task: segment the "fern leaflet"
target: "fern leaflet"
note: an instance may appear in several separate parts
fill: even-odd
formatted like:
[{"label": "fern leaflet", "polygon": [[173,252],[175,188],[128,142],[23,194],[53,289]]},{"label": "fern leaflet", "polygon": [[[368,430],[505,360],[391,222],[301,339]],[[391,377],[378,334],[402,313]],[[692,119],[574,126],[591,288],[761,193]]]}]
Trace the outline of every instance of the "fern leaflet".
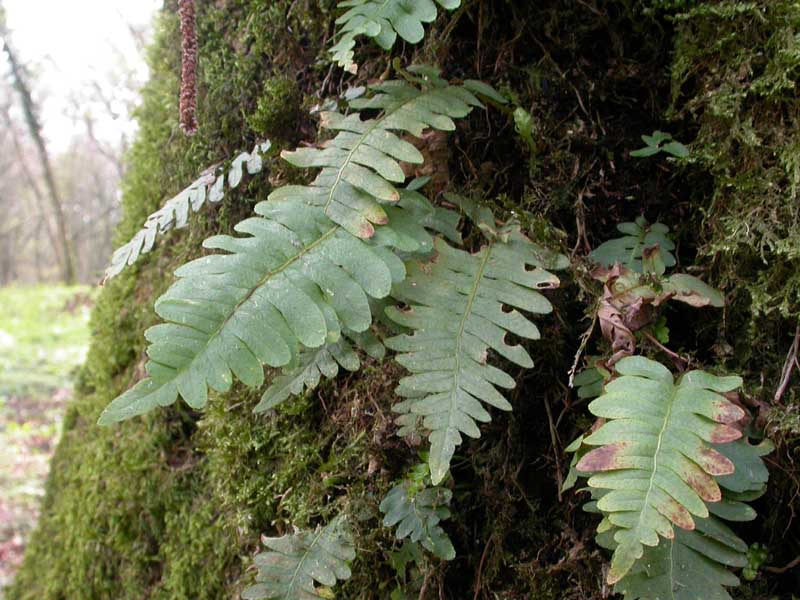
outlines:
[{"label": "fern leaflet", "polygon": [[[407,254],[426,256],[432,251],[433,241],[427,234],[419,236],[420,226],[440,233],[457,244],[462,240],[457,228],[460,216],[452,210],[434,206],[416,190],[427,182],[427,178],[420,178],[411,182],[407,188],[400,190],[400,200],[396,206],[386,208],[392,226],[382,226],[377,229],[371,243],[396,249]],[[288,364],[264,393],[260,402],[253,410],[260,412],[275,408],[289,397],[315,388],[319,383],[321,376],[332,378],[338,374],[338,365],[352,372],[361,367],[358,355],[346,340],[340,339],[318,348],[303,351],[297,364]],[[368,331],[358,333],[346,330],[342,333],[370,356],[379,359],[384,357],[385,349],[380,341]],[[373,308],[373,314],[382,313],[382,308]]]},{"label": "fern leaflet", "polygon": [[118,274],[127,266],[136,262],[141,255],[150,252],[154,246],[157,237],[173,229],[183,228],[187,225],[189,212],[198,212],[206,203],[218,203],[224,198],[226,178],[228,189],[235,189],[242,180],[244,167],[250,176],[259,173],[263,167],[263,155],[271,148],[271,143],[267,141],[256,145],[251,153],[241,152],[232,162],[228,172],[219,172],[215,177],[213,168],[207,170],[200,177],[174,197],[167,201],[161,209],[148,216],[142,229],[135,234],[130,241],[120,247],[113,253],[110,265],[106,270],[104,279],[108,279]]},{"label": "fern leaflet", "polygon": [[[378,45],[387,51],[392,48],[398,36],[409,43],[415,44],[421,41],[424,35],[423,23],[430,23],[436,19],[438,12],[433,0],[347,0],[339,2],[338,7],[349,9],[336,20],[341,38],[329,51],[339,66],[352,73],[357,73],[357,65],[353,62],[355,41],[361,35],[374,39]],[[461,0],[436,0],[437,3],[447,10],[454,10],[461,4]]]},{"label": "fern leaflet", "polygon": [[665,267],[675,266],[676,262],[675,258],[671,251],[675,249],[675,245],[668,235],[669,229],[666,225],[659,223],[649,224],[645,217],[639,217],[633,222],[618,223],[617,228],[625,236],[604,242],[590,253],[590,258],[602,266],[610,267],[618,263],[638,273],[643,273],[642,254],[644,249],[655,245],[659,246],[661,258]]},{"label": "fern leaflet", "polygon": [[292,396],[301,394],[304,390],[312,390],[318,385],[322,376],[332,378],[337,377],[339,366],[351,372],[359,370],[361,363],[358,354],[345,337],[354,337],[357,341],[357,345],[361,345],[369,355],[375,358],[382,358],[385,351],[379,340],[367,332],[360,334],[366,339],[359,339],[359,334],[345,331],[343,336],[335,342],[330,342],[318,348],[305,350],[300,355],[297,365],[284,369],[283,373],[275,378],[264,393],[258,405],[254,408],[254,412],[263,412],[274,408]]},{"label": "fern leaflet", "polygon": [[582,440],[584,444],[598,447],[583,455],[577,464],[577,470],[592,473],[588,481],[590,487],[607,491],[596,504],[610,525],[617,529],[614,535],[616,546],[607,580],[611,585],[623,578],[643,555],[645,546],[654,547],[659,543],[659,536],[670,539],[675,537],[673,525],[691,531],[697,526],[693,516],[704,518],[709,516],[708,502],[719,502],[723,497],[715,476],[734,473],[734,462],[706,443],[726,443],[741,437],[741,431],[729,425],[744,417],[744,411],[719,394],[741,386],[740,377],[717,377],[701,371],[692,371],[683,375],[676,384],[670,371],[659,363],[639,356],[623,358],[615,367],[621,376],[606,385],[604,394],[590,403],[589,409],[596,416],[609,420],[597,430]]},{"label": "fern leaflet", "polygon": [[530,241],[514,226],[505,230],[475,255],[455,249],[437,237],[434,244],[436,255],[430,263],[411,262],[407,264],[408,278],[393,288],[393,297],[409,305],[408,310],[387,309],[387,315],[397,323],[415,331],[412,335],[398,335],[386,341],[387,347],[398,352],[397,361],[413,374],[401,380],[395,393],[407,399],[393,408],[401,414],[397,422],[407,431],[420,416],[429,434],[431,449],[429,459],[432,483],[436,485],[445,477],[456,446],[462,442],[462,433],[472,437],[481,435],[475,421],[488,422],[490,418],[481,401],[506,411],[512,407],[494,386],[510,389],[516,385],[510,375],[488,363],[489,348],[521,367],[532,367],[532,360],[523,347],[505,344],[506,331],[530,339],[538,339],[539,332],[535,325],[516,311],[504,312],[504,304],[538,314],[550,312],[551,304],[537,290],[556,287],[560,281],[544,268],[564,268],[568,262],[565,257],[546,252]]},{"label": "fern leaflet", "polygon": [[329,524],[314,531],[302,531],[276,538],[263,537],[262,542],[270,551],[256,555],[254,562],[258,570],[256,584],[244,590],[241,597],[246,600],[272,599],[277,600],[309,600],[330,597],[320,594],[315,582],[331,588],[337,581],[350,579],[351,573],[348,563],[355,558],[355,549],[344,518],[339,516]]}]

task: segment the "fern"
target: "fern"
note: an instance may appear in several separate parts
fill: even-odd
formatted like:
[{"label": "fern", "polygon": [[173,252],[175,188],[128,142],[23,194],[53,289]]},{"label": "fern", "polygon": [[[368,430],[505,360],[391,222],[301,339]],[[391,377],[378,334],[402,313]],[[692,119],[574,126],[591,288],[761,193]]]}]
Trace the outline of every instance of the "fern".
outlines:
[{"label": "fern", "polygon": [[657,598],[672,598],[676,600],[730,600],[730,596],[724,588],[738,585],[739,579],[726,568],[746,566],[746,544],[718,519],[711,517],[696,520],[696,530],[677,530],[673,539],[663,540],[658,546],[646,548],[642,558],[634,565],[629,574],[616,585],[615,591],[623,594],[626,600],[651,600]]},{"label": "fern", "polygon": [[[436,19],[438,12],[436,5],[432,0],[346,0],[338,3],[338,7],[349,9],[336,20],[336,24],[341,26],[339,30],[340,39],[329,51],[339,66],[352,73],[357,73],[357,65],[353,62],[355,41],[361,35],[374,39],[379,46],[389,51],[395,43],[398,36],[409,43],[415,44],[421,41],[424,35],[423,23],[430,23]],[[454,10],[460,6],[462,0],[435,0],[438,4],[447,10]]]},{"label": "fern", "polygon": [[259,173],[263,167],[263,155],[271,148],[271,143],[267,141],[256,145],[251,153],[243,152],[234,158],[227,173],[218,169],[209,169],[190,185],[164,204],[162,208],[148,216],[142,229],[135,234],[130,241],[118,248],[112,256],[111,263],[104,274],[106,280],[118,274],[128,265],[134,264],[142,254],[150,252],[154,246],[157,237],[173,229],[183,228],[187,225],[189,213],[199,211],[207,202],[218,203],[224,198],[226,178],[230,189],[235,189],[242,180],[244,168],[250,176]]},{"label": "fern", "polygon": [[[739,579],[729,571],[728,567],[743,567],[747,565],[747,545],[722,521],[752,521],[756,516],[755,511],[737,498],[755,499],[765,491],[768,473],[761,457],[772,450],[768,442],[753,446],[742,439],[716,447],[734,464],[734,473],[716,478],[723,491],[723,501],[707,504],[710,514],[709,518],[695,518],[696,530],[676,530],[674,538],[663,540],[656,548],[646,548],[642,558],[616,586],[616,591],[624,594],[626,600],[657,598],[673,598],[677,600],[731,600],[725,588],[738,585]],[[613,549],[613,529],[605,534],[605,544]]]},{"label": "fern", "polygon": [[481,435],[475,421],[488,422],[490,418],[481,401],[506,411],[512,407],[494,386],[510,389],[515,385],[512,376],[487,363],[489,348],[521,367],[532,367],[532,359],[522,347],[508,345],[504,339],[507,331],[528,339],[538,339],[539,332],[535,325],[517,311],[505,312],[504,304],[538,314],[550,312],[551,304],[536,290],[558,286],[559,280],[544,268],[565,268],[567,258],[546,252],[526,238],[515,225],[501,232],[475,255],[454,249],[441,239],[434,241],[435,257],[431,263],[409,262],[408,278],[393,288],[393,297],[409,305],[407,310],[387,309],[387,315],[398,324],[415,330],[413,334],[396,336],[386,341],[387,347],[401,353],[396,360],[413,374],[402,379],[395,392],[406,400],[394,406],[402,432],[413,427],[418,416],[423,418],[422,426],[430,432],[431,449],[429,459],[432,483],[436,485],[443,480],[462,433],[472,437]]},{"label": "fern", "polygon": [[626,235],[605,242],[591,252],[590,257],[593,261],[605,267],[610,267],[617,263],[638,273],[643,273],[642,254],[644,249],[655,245],[659,246],[661,257],[666,267],[673,267],[676,263],[675,257],[671,252],[676,246],[668,236],[669,228],[661,223],[649,224],[644,217],[639,217],[633,222],[618,223],[617,230]]},{"label": "fern", "polygon": [[[324,167],[312,186],[286,186],[272,193],[269,201],[255,206],[259,217],[240,222],[235,229],[251,237],[214,236],[203,243],[205,247],[230,252],[197,259],[175,271],[180,278],[156,303],[156,313],[168,322],[148,329],[148,377],[114,400],[99,418],[105,425],[172,403],[180,396],[192,407],[199,408],[206,404],[208,387],[221,392],[229,389],[234,375],[248,386],[259,387],[264,379],[262,364],[278,367],[297,363],[301,348],[313,349],[339,340],[343,327],[357,333],[367,330],[372,320],[368,299],[386,297],[392,284],[406,276],[403,265],[387,246],[405,252],[428,252],[433,245],[425,224],[457,239],[453,217],[433,208],[413,189],[404,191],[391,187],[395,205],[383,208],[366,191],[387,184],[377,173],[357,163],[355,158],[384,172],[399,164],[382,150],[399,157],[418,150],[389,131],[393,129],[421,133],[431,123],[440,128],[453,126],[449,115],[464,114],[480,102],[466,89],[434,84],[434,91],[424,92],[403,82],[386,82],[370,102],[386,110],[380,118],[364,122],[358,115],[332,117],[344,129],[332,142],[350,148],[347,159],[336,160],[337,167]],[[306,165],[326,162],[320,156],[324,149],[289,156]],[[380,236],[353,206],[366,211],[382,223]],[[352,235],[354,224],[369,226],[369,236],[362,227],[357,233],[377,239],[367,244]],[[460,100],[443,108],[439,104],[463,97],[470,105]],[[361,129],[363,124],[368,128],[352,138],[349,129]]]},{"label": "fern", "polygon": [[441,487],[421,487],[410,481],[404,481],[391,489],[381,503],[380,510],[385,514],[383,525],[389,527],[397,525],[396,536],[399,541],[407,537],[414,543],[418,543],[438,557],[444,560],[452,560],[455,556],[455,551],[450,540],[439,524],[442,520],[449,518],[451,513],[448,507],[453,493],[448,489]]},{"label": "fern", "polygon": [[[371,242],[395,248],[403,252],[424,256],[432,251],[432,239],[428,237],[412,236],[402,232],[418,231],[420,225],[439,233],[458,244],[462,240],[457,228],[460,217],[454,211],[440,207],[435,207],[416,190],[427,182],[428,178],[417,178],[407,188],[400,190],[400,200],[397,207],[386,207],[393,224],[405,223],[407,227],[379,227]],[[285,367],[281,375],[276,378],[262,396],[261,402],[253,410],[260,412],[275,408],[289,397],[316,388],[321,377],[334,378],[338,373],[338,365],[350,371],[356,371],[360,366],[358,355],[346,340],[341,339],[318,348],[301,353],[298,364]],[[344,335],[349,338],[368,355],[377,359],[383,358],[385,351],[383,344],[369,332],[358,333],[345,330]],[[379,314],[383,309],[373,307],[372,314]]]},{"label": "fern", "polygon": [[618,528],[613,537],[617,544],[608,575],[609,584],[615,583],[624,577],[643,554],[645,546],[655,547],[661,537],[669,539],[675,536],[673,525],[691,531],[697,526],[693,516],[704,518],[709,516],[708,502],[719,502],[723,496],[714,476],[734,473],[734,462],[706,443],[726,443],[741,437],[741,431],[728,425],[745,416],[743,411],[719,394],[741,386],[739,377],[718,377],[699,371],[687,372],[675,383],[669,370],[655,361],[636,356],[622,359],[615,367],[621,376],[606,385],[604,394],[588,405],[592,414],[609,420],[582,442],[586,445],[599,447],[584,454],[577,464],[578,471],[593,473],[588,482],[590,487],[607,491],[596,505],[604,514],[609,525]]},{"label": "fern", "polygon": [[261,216],[243,220],[234,228],[250,237],[213,236],[204,242],[206,248],[225,250],[229,254],[214,254],[192,261],[175,271],[180,279],[155,303],[156,313],[168,322],[147,329],[148,349],[147,378],[113,401],[99,418],[103,425],[141,414],[159,405],[169,405],[180,395],[193,408],[205,406],[208,386],[220,392],[230,389],[233,374],[248,386],[259,387],[264,379],[262,364],[279,367],[296,360],[300,347],[316,348],[339,339],[343,327],[355,332],[365,331],[372,322],[369,298],[383,298],[389,293],[393,278],[403,277],[403,266],[386,248],[365,244],[330,221],[317,206],[261,202],[254,209]]},{"label": "fern", "polygon": [[244,590],[242,598],[248,600],[273,599],[278,600],[308,600],[330,597],[321,594],[315,583],[328,587],[335,585],[338,580],[347,580],[352,575],[348,563],[355,558],[355,549],[344,517],[338,517],[329,524],[314,531],[302,531],[276,538],[262,538],[262,542],[270,551],[256,555],[254,562],[258,570],[256,584]]},{"label": "fern", "polygon": [[315,180],[308,186],[285,186],[273,192],[268,199],[274,202],[298,202],[322,207],[328,217],[357,237],[368,238],[375,234],[375,225],[387,223],[389,218],[383,204],[398,202],[401,194],[395,186],[406,179],[399,162],[418,164],[424,162],[421,152],[396,134],[405,132],[418,137],[428,128],[446,131],[454,130],[453,118],[462,118],[482,104],[466,85],[454,86],[437,77],[438,71],[428,68],[423,71],[431,76],[414,80],[428,89],[421,89],[404,81],[387,81],[373,86],[374,97],[350,100],[350,106],[356,110],[373,109],[381,111],[379,117],[363,120],[358,112],[346,116],[335,112],[324,112],[321,116],[321,126],[339,133],[320,148],[304,148],[282,153],[282,157],[294,166],[322,168]]}]

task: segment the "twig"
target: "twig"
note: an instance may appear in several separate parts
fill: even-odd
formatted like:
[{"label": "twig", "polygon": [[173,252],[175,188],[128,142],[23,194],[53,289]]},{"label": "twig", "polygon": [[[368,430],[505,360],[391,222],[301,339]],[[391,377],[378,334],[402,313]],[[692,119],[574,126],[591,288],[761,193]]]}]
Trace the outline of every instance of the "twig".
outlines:
[{"label": "twig", "polygon": [[491,535],[487,541],[482,554],[479,564],[476,576],[476,580],[475,582],[473,600],[477,600],[481,589],[481,578],[484,564],[490,547],[494,540],[494,535]]},{"label": "twig", "polygon": [[764,570],[775,574],[782,574],[795,567],[800,565],[800,555],[783,567],[772,567],[768,566],[764,567]]},{"label": "twig", "polygon": [[594,311],[592,321],[589,327],[581,336],[581,342],[577,352],[576,353],[571,367],[568,373],[569,377],[568,383],[568,387],[572,389],[575,374],[581,357],[592,334],[598,318],[597,311]]},{"label": "twig", "polygon": [[690,358],[685,358],[676,353],[668,348],[662,344],[653,336],[648,332],[642,330],[642,334],[655,345],[664,352],[670,356],[674,360],[679,362],[678,366],[680,369],[682,364],[684,368],[690,364]]},{"label": "twig", "polygon": [[559,445],[556,431],[548,398],[545,395],[544,400],[548,421],[556,468],[557,486],[559,503],[561,500],[561,489],[563,481],[560,463],[558,456],[559,452]]},{"label": "twig", "polygon": [[432,575],[436,568],[430,568],[426,571],[425,575],[422,586],[421,586],[418,598],[418,600],[425,600],[425,595]]},{"label": "twig", "polygon": [[779,404],[788,386],[794,366],[797,364],[798,347],[800,347],[800,324],[798,324],[793,342],[790,348],[782,370],[780,382],[773,398],[773,403]]}]

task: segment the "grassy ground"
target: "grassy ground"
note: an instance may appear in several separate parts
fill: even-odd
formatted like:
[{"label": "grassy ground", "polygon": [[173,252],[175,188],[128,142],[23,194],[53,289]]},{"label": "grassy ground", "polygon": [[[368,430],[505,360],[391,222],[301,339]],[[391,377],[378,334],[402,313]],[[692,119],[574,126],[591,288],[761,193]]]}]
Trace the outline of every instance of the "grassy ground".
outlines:
[{"label": "grassy ground", "polygon": [[65,403],[71,394],[70,376],[83,361],[88,343],[88,318],[91,299],[86,288],[57,286],[0,288],[0,590],[9,583],[21,560],[28,535],[34,526],[51,455],[59,434]]}]

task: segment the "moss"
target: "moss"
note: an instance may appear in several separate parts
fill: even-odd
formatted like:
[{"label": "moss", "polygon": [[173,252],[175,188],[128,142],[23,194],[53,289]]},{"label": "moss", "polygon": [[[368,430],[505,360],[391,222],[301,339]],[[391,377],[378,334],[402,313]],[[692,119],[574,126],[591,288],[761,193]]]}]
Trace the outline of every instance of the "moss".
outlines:
[{"label": "moss", "polygon": [[265,80],[261,97],[259,97],[256,110],[247,119],[249,125],[257,135],[287,139],[293,139],[297,134],[297,123],[301,117],[300,112],[302,101],[299,89],[295,81],[288,78],[277,77]]}]

